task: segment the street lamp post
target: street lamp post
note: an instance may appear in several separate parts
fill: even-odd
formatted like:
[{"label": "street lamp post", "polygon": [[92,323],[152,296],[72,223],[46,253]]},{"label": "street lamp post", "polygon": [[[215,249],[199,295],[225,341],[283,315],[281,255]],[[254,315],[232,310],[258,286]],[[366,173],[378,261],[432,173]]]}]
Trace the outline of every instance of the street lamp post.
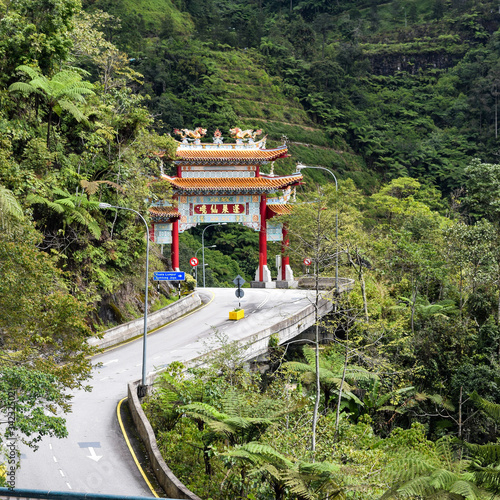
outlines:
[{"label": "street lamp post", "polygon": [[148,303],[148,285],[149,263],[149,228],[147,223],[143,216],[136,210],[120,206],[114,206],[107,203],[99,203],[99,208],[104,209],[110,208],[127,210],[133,212],[139,216],[145,224],[146,230],[147,249],[146,258],[145,294],[144,305],[144,321],[143,344],[142,376],[141,385],[138,386],[137,391],[139,397],[143,397],[147,394],[146,373],[146,359],[147,337]]},{"label": "street lamp post", "polygon": [[318,166],[308,166],[300,164],[296,166],[299,173],[301,170],[306,168],[311,169],[318,169],[326,171],[332,175],[334,179],[335,183],[336,193],[336,211],[335,224],[336,228],[335,231],[336,251],[335,274],[335,290],[338,295],[340,289],[338,288],[339,282],[338,270],[339,264],[339,255],[338,232],[338,186],[337,179],[334,173],[330,170],[324,167]]},{"label": "street lamp post", "polygon": [[205,287],[205,268],[204,249],[204,234],[206,230],[207,229],[212,226],[223,225],[227,225],[227,223],[218,223],[216,224],[210,224],[205,227],[202,232],[202,257],[203,277],[203,287]]},{"label": "street lamp post", "polygon": [[[196,266],[195,273],[196,286],[198,286],[197,278],[198,270],[198,266]],[[200,247],[195,253],[195,258],[197,257],[197,253],[201,250],[202,250],[203,247]],[[212,246],[208,246],[207,248],[216,248],[216,245],[210,245]]]},{"label": "street lamp post", "polygon": [[[315,334],[315,356],[316,388],[316,396],[313,414],[311,447],[314,454],[316,450],[316,431],[318,416],[318,411],[320,399],[320,380],[319,357],[319,322],[316,321]],[[336,212],[335,223],[336,227],[335,231],[336,247],[335,276],[335,293],[339,295],[338,282],[338,258],[339,254],[338,235],[338,185],[336,176],[327,168],[319,166],[307,166],[301,164],[297,165],[297,172],[305,168],[325,170],[333,176],[335,182],[336,194]],[[318,289],[316,289],[316,320],[318,319]]]}]

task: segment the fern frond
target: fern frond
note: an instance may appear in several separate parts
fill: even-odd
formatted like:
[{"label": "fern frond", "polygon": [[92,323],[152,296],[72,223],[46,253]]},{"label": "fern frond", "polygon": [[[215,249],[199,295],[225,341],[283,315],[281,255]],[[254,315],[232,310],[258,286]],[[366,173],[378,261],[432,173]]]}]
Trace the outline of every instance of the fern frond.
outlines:
[{"label": "fern frond", "polygon": [[404,497],[409,497],[428,498],[435,491],[433,487],[429,485],[428,478],[426,477],[416,477],[397,489],[398,494]]},{"label": "fern frond", "polygon": [[65,207],[70,208],[75,208],[75,205],[73,201],[69,198],[64,198],[60,199],[54,200],[54,202],[59,204]]},{"label": "fern frond", "polygon": [[16,82],[12,84],[11,84],[8,89],[11,92],[23,92],[28,94],[37,92],[37,89],[35,88],[31,85],[27,83],[23,82]]},{"label": "fern frond", "polygon": [[454,483],[458,480],[458,476],[449,470],[443,469],[436,469],[430,476],[428,481],[429,485],[438,490],[449,490]]},{"label": "fern frond", "polygon": [[472,472],[473,472],[476,484],[480,487],[484,487],[486,489],[490,492],[496,494],[500,494],[500,469],[497,467],[482,467],[474,463],[471,467]]},{"label": "fern frond", "polygon": [[79,122],[85,121],[86,117],[83,113],[75,104],[70,101],[64,100],[59,100],[58,105],[54,109],[58,107],[63,110],[67,111]]},{"label": "fern frond", "polygon": [[453,493],[461,496],[468,500],[480,500],[485,498],[484,494],[477,486],[470,482],[466,480],[457,480],[451,487],[449,491]]},{"label": "fern frond", "polygon": [[482,464],[496,464],[500,462],[500,444],[490,443],[484,445],[480,445],[472,444],[465,442],[464,445],[470,452],[474,458],[477,463]]},{"label": "fern frond", "polygon": [[41,204],[45,205],[56,212],[60,214],[64,212],[64,207],[59,204],[51,201],[39,195],[32,194],[27,196],[26,201],[29,205],[37,204]]},{"label": "fern frond", "polygon": [[38,75],[39,77],[39,72],[33,68],[27,65],[20,65],[16,67],[16,71],[22,71],[26,73],[32,79],[37,77]]},{"label": "fern frond", "polygon": [[69,192],[62,188],[58,187],[54,187],[52,190],[53,195],[57,195],[62,198],[67,198],[71,196]]},{"label": "fern frond", "polygon": [[84,215],[80,212],[76,210],[73,210],[66,221],[70,224],[74,222],[78,223],[85,226],[89,226],[88,225],[87,221]]},{"label": "fern frond", "polygon": [[492,418],[499,422],[500,422],[500,405],[498,404],[492,403],[485,399],[481,397],[475,391],[471,394],[470,398],[475,402],[478,407],[486,413]]},{"label": "fern frond", "polygon": [[193,414],[200,416],[196,418],[213,419],[217,419],[222,420],[228,417],[227,415],[218,411],[210,405],[200,402],[196,402],[184,406],[180,409],[186,413]]},{"label": "fern frond", "polygon": [[11,191],[0,185],[0,220],[2,224],[2,228],[5,229],[10,226],[10,224],[13,220],[17,221],[21,221],[24,216],[22,209],[13,193]]}]

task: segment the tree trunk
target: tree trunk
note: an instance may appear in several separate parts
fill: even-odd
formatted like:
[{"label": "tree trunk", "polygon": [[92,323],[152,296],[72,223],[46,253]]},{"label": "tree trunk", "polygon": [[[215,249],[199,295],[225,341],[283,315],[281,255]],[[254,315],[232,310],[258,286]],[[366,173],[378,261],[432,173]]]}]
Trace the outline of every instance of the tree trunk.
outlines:
[{"label": "tree trunk", "polygon": [[366,290],[363,271],[361,261],[359,264],[359,274],[358,274],[361,286],[362,295],[364,312],[366,322],[369,322],[368,307],[367,303]]},{"label": "tree trunk", "polygon": [[[334,442],[337,440],[338,434],[340,414],[340,410],[343,388],[345,380],[347,366],[348,360],[348,349],[346,344],[345,352],[345,356],[343,370],[342,377],[339,389],[339,394],[337,404],[336,416],[335,427],[334,438]],[[346,332],[346,343],[348,339],[348,334]]]},{"label": "tree trunk", "polygon": [[411,306],[411,326],[412,334],[414,334],[414,323],[415,307],[417,295],[417,286],[415,285],[413,292],[413,294]]},{"label": "tree trunk", "polygon": [[461,438],[462,434],[462,425],[463,427],[462,420],[462,394],[463,388],[461,385],[460,389],[459,398],[459,406],[458,425],[458,438]]},{"label": "tree trunk", "polygon": [[49,106],[49,111],[47,127],[47,136],[46,140],[47,148],[48,150],[50,146],[50,133],[51,129],[52,111],[52,107]]}]

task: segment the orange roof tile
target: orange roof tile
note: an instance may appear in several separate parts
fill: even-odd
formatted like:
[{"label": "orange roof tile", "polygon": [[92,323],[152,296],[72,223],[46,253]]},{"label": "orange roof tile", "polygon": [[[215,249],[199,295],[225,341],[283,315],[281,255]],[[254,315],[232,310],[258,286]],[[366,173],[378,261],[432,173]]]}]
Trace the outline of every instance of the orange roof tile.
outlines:
[{"label": "orange roof tile", "polygon": [[160,219],[177,218],[181,217],[177,207],[170,206],[162,207],[153,206],[149,208],[149,212],[153,220]]},{"label": "orange roof tile", "polygon": [[214,178],[175,178],[164,176],[163,178],[170,182],[174,189],[185,192],[208,191],[216,191],[233,192],[237,191],[248,192],[256,192],[260,193],[265,192],[272,191],[276,189],[283,189],[291,185],[298,183],[303,178],[301,174],[295,174],[295,175],[283,177],[254,177],[234,178],[230,177]]},{"label": "orange roof tile", "polygon": [[287,215],[291,213],[292,205],[288,204],[267,204],[267,208],[272,212],[277,215]]},{"label": "orange roof tile", "polygon": [[263,149],[235,148],[231,149],[221,148],[178,148],[176,154],[177,158],[184,161],[239,161],[272,161],[276,159],[287,155],[288,150],[285,145],[275,149]]}]

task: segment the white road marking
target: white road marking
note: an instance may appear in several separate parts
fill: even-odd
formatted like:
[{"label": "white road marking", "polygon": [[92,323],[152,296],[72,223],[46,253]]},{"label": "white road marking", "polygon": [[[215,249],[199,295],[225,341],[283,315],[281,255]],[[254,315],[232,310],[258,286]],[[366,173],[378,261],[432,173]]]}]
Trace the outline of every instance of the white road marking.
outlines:
[{"label": "white road marking", "polygon": [[49,449],[53,450],[52,449],[52,446],[49,442]]},{"label": "white road marking", "polygon": [[109,361],[108,361],[104,363],[102,363],[104,367],[105,366],[109,364],[114,363],[119,361],[118,359],[114,359]]},{"label": "white road marking", "polygon": [[71,485],[67,482],[66,483],[67,485],[70,490],[72,489]]},{"label": "white road marking", "polygon": [[65,476],[62,470],[60,468],[59,471],[62,477],[66,477]]},{"label": "white road marking", "polygon": [[267,295],[265,299],[257,306],[257,309],[259,309],[263,307],[269,300],[270,299],[270,295]]},{"label": "white road marking", "polygon": [[87,456],[87,458],[89,458],[97,462],[102,458],[102,456],[98,456],[95,451],[93,447],[89,447],[90,456]]},{"label": "white road marking", "polygon": [[58,462],[56,457],[54,456],[53,455],[53,459],[56,464]]}]

